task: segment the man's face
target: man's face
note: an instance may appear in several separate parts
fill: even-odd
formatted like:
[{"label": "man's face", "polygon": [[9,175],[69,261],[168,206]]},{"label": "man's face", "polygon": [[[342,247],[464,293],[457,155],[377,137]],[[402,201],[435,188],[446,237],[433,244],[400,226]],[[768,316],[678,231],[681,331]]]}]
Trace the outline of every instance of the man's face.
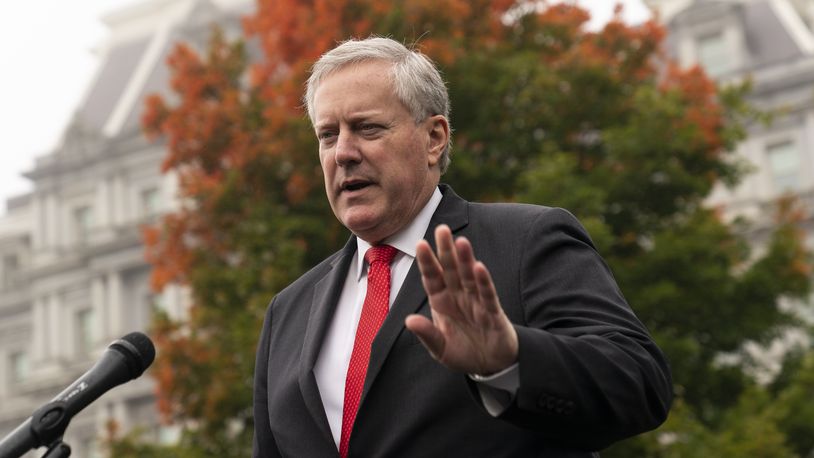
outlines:
[{"label": "man's face", "polygon": [[316,90],[314,98],[314,124],[319,143],[320,162],[323,170],[327,197],[337,218],[356,235],[371,243],[377,243],[408,225],[426,203],[440,179],[438,161],[449,134],[446,119],[441,116],[430,117],[417,124],[406,107],[395,96],[390,79],[391,64],[381,61],[370,61],[345,67],[323,79]]}]

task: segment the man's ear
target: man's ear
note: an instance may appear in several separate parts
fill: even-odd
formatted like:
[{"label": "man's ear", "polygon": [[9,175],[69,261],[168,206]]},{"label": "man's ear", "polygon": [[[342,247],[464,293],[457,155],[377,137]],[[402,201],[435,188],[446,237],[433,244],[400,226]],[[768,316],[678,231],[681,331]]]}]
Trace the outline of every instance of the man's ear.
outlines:
[{"label": "man's ear", "polygon": [[446,118],[442,115],[436,115],[430,117],[425,121],[427,130],[429,135],[428,156],[428,165],[431,167],[438,165],[442,154],[448,143],[450,134],[449,129],[449,124]]}]

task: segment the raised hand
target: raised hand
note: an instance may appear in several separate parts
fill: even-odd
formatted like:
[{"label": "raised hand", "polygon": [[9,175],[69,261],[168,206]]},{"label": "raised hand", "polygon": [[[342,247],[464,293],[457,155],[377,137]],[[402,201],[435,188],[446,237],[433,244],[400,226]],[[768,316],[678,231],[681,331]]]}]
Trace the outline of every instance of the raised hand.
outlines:
[{"label": "raised hand", "polygon": [[422,239],[417,246],[417,261],[421,272],[423,285],[427,293],[432,315],[432,321],[421,315],[414,314],[406,317],[405,326],[416,335],[436,360],[453,370],[482,375],[489,375],[502,370],[517,362],[518,346],[517,334],[501,306],[489,271],[483,263],[475,259],[471,243],[462,236],[454,241],[449,226],[439,225],[435,231],[437,257],[428,243]]}]

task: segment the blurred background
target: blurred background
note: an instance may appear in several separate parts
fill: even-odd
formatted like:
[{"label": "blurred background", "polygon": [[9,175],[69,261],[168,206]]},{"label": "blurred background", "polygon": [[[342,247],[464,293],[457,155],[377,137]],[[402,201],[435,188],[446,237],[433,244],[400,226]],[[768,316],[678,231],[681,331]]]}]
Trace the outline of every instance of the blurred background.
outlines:
[{"label": "blurred background", "polygon": [[74,419],[65,437],[77,457],[128,456],[249,456],[251,447],[251,378],[255,346],[266,305],[276,292],[345,242],[348,234],[333,218],[324,198],[314,139],[299,102],[309,64],[340,39],[376,33],[417,45],[440,65],[449,83],[455,139],[453,165],[443,179],[469,200],[511,200],[566,207],[585,224],[632,306],[671,360],[677,398],[669,420],[658,430],[610,447],[601,455],[669,457],[814,456],[814,355],[811,351],[811,248],[814,244],[814,0],[684,0],[544,2],[434,0],[308,2],[293,0],[99,0],[71,3],[41,0],[6,7],[0,26],[0,122],[3,145],[0,192],[6,210],[0,218],[0,437],[5,435],[92,365],[110,341],[136,329],[149,332],[160,354],[148,375],[109,392]]}]

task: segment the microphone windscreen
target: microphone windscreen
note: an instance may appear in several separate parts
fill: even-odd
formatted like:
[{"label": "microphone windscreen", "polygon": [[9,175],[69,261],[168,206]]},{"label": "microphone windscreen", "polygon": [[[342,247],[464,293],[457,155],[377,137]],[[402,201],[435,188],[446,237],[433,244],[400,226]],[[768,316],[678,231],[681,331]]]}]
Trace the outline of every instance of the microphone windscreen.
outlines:
[{"label": "microphone windscreen", "polygon": [[129,362],[133,363],[133,367],[134,373],[130,374],[134,378],[139,376],[153,363],[155,356],[155,348],[149,337],[140,332],[132,332],[111,344],[111,348],[118,347],[125,350],[124,352],[128,358]]}]

